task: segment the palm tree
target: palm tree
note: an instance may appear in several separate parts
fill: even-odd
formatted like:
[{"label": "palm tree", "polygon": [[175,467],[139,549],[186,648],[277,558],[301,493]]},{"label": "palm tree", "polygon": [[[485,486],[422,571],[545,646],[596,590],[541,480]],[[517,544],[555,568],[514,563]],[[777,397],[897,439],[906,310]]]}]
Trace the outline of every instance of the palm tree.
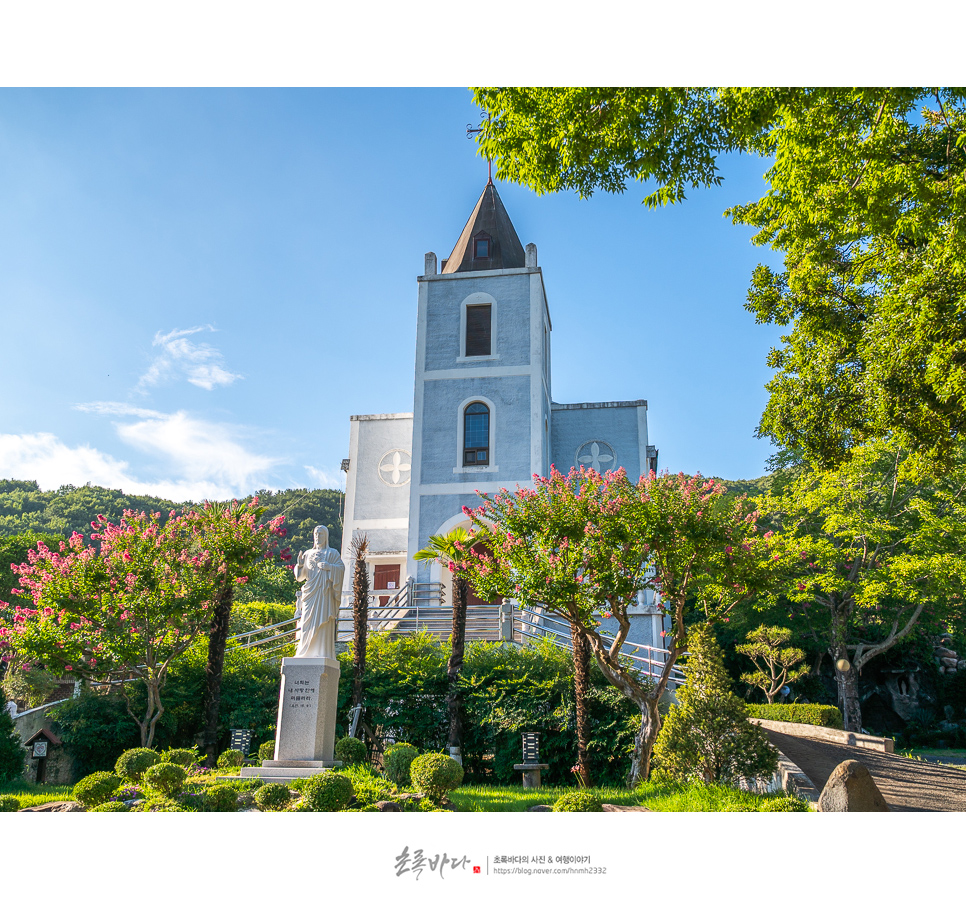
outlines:
[{"label": "palm tree", "polygon": [[364,534],[358,534],[353,537],[351,548],[354,557],[353,576],[353,656],[354,678],[352,697],[352,707],[362,704],[363,676],[365,669],[368,622],[369,578],[367,563],[368,537]]},{"label": "palm tree", "polygon": [[460,527],[445,535],[434,535],[429,538],[428,545],[414,554],[414,561],[433,560],[446,565],[453,574],[453,596],[452,601],[453,615],[451,631],[451,653],[447,667],[448,688],[447,703],[449,722],[448,748],[459,748],[461,744],[462,724],[462,708],[458,682],[464,658],[467,604],[470,585],[457,566],[469,553],[471,548],[480,538]]}]

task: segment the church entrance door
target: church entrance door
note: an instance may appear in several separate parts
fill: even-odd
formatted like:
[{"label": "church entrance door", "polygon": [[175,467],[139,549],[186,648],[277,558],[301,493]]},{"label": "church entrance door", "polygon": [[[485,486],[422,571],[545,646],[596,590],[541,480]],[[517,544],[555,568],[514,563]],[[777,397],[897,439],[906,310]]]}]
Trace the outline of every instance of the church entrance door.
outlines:
[{"label": "church entrance door", "polygon": [[[377,594],[380,608],[386,606],[390,599],[400,588],[400,574],[401,568],[400,564],[375,564],[373,575],[373,590]],[[379,594],[383,591],[389,592],[385,594]]]}]

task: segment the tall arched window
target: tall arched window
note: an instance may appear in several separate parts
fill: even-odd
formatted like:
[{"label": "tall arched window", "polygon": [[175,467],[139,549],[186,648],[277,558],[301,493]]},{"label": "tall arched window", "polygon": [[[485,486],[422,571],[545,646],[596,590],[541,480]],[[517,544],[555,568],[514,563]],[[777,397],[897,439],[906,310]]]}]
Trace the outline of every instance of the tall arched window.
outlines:
[{"label": "tall arched window", "polygon": [[490,415],[489,408],[482,402],[473,402],[465,409],[464,414],[463,462],[464,466],[478,465],[488,465],[490,449],[489,430]]}]

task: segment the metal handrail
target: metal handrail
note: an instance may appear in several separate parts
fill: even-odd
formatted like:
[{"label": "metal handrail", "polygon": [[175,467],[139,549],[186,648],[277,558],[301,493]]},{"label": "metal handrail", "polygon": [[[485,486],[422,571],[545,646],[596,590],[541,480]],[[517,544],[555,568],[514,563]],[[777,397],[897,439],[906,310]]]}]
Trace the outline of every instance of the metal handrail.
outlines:
[{"label": "metal handrail", "polygon": [[[259,634],[271,630],[275,630],[292,623],[296,623],[299,619],[296,615],[286,620],[273,624],[269,624],[244,633],[234,634],[228,638],[236,640]],[[254,645],[258,643],[245,643]]]},{"label": "metal handrail", "polygon": [[[622,645],[620,655],[631,660],[639,670],[646,671],[648,676],[653,678],[660,675],[655,674],[655,665],[660,672],[665,665],[668,654],[667,650],[626,641]],[[526,635],[529,630],[537,630],[545,636],[551,637],[555,644],[570,648],[570,634],[547,627],[528,619],[526,620],[519,616],[514,616],[514,627],[518,623],[523,627],[519,631],[521,635]],[[684,683],[684,674],[680,667],[676,665],[672,667],[670,681],[676,684]],[[544,613],[530,613],[544,619],[549,619],[551,615]],[[633,648],[648,654],[636,654],[627,648]],[[514,634],[518,631],[515,627]]]},{"label": "metal handrail", "polygon": [[[405,607],[381,607],[371,610],[368,619],[370,629],[407,634],[422,629],[437,635],[447,635],[451,626],[452,606],[428,606],[413,605]],[[570,647],[569,624],[555,615],[539,609],[523,608],[512,611],[510,636],[515,641],[546,636],[560,646]],[[502,641],[505,637],[501,628],[500,607],[495,605],[474,605],[467,608],[466,617],[467,635],[474,640]],[[635,668],[653,678],[657,677],[666,665],[668,650],[625,641],[620,654],[630,660]],[[297,635],[297,628],[291,628],[282,633],[278,633],[247,643],[246,647],[270,646],[262,650],[265,657],[294,641]],[[336,628],[336,641],[352,636],[353,628],[352,608],[341,606]],[[295,623],[298,618],[291,618],[285,621],[231,637],[233,640],[280,628]],[[670,683],[679,686],[684,680],[684,673],[679,665],[672,667]]]}]

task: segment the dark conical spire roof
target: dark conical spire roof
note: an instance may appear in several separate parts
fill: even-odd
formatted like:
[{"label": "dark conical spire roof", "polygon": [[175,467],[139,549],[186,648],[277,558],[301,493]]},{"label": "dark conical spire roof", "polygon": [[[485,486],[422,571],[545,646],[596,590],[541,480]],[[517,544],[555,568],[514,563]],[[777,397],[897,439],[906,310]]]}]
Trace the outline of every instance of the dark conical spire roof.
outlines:
[{"label": "dark conical spire roof", "polygon": [[[526,267],[524,249],[494,185],[488,182],[441,273],[452,273]],[[476,245],[478,240],[487,242],[485,246]]]}]

